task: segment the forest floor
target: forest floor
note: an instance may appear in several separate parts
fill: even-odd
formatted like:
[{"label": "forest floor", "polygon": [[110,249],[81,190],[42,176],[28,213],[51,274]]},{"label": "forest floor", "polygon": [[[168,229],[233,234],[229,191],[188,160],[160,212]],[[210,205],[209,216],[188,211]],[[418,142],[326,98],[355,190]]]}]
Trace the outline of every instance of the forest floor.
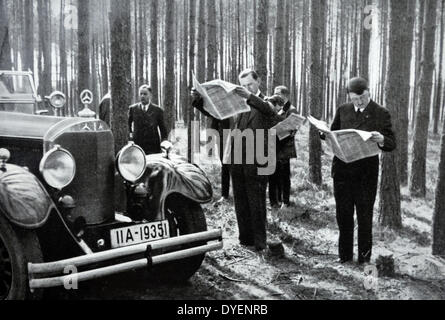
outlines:
[{"label": "forest floor", "polygon": [[[337,243],[338,231],[335,216],[335,205],[330,174],[331,155],[324,154],[322,158],[323,186],[319,188],[309,182],[307,134],[308,128],[303,128],[297,137],[298,147],[298,160],[292,160],[292,207],[280,210],[268,208],[268,239],[279,240],[284,244],[285,255],[281,257],[259,254],[253,250],[239,245],[237,224],[232,200],[221,204],[211,203],[204,206],[209,228],[222,228],[224,233],[224,249],[208,253],[202,268],[184,285],[148,285],[130,274],[121,275],[112,279],[97,281],[68,296],[57,294],[57,298],[102,299],[246,299],[250,300],[271,299],[293,300],[320,299],[336,300],[343,299],[377,300],[445,299],[445,260],[431,255],[431,236],[435,189],[440,151],[440,137],[430,136],[427,160],[427,195],[425,199],[412,198],[405,186],[402,190],[403,229],[396,231],[387,230],[378,225],[378,198],[375,208],[373,259],[370,265],[365,267],[356,263],[344,264],[337,263]],[[371,272],[378,256],[390,256],[394,257],[395,276],[383,277]],[[215,200],[220,196],[220,183],[219,164],[202,164],[213,184]],[[185,143],[182,138],[185,133],[178,132],[176,146],[183,155]]]}]

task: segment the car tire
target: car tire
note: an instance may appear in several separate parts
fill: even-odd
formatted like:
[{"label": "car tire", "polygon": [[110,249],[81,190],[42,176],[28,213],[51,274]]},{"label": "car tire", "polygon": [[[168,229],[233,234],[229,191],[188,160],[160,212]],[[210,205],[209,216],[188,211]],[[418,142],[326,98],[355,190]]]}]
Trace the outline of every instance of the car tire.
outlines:
[{"label": "car tire", "polygon": [[[205,216],[202,207],[198,203],[177,195],[172,195],[167,199],[166,208],[166,217],[169,221],[170,229],[170,237],[178,236],[178,233],[182,235],[200,232],[207,231],[207,226]],[[201,265],[204,259],[205,254],[198,255],[171,262],[155,266],[153,268],[149,274],[150,279],[162,282],[184,282],[194,275]],[[175,251],[205,244],[205,243],[198,242],[191,245],[184,245],[175,248]]]},{"label": "car tire", "polygon": [[30,262],[38,263],[43,261],[42,254],[38,238],[35,231],[22,229],[14,226],[0,213],[0,300],[31,300],[40,299],[42,294],[42,290],[35,290],[32,294],[29,287],[27,263]]}]

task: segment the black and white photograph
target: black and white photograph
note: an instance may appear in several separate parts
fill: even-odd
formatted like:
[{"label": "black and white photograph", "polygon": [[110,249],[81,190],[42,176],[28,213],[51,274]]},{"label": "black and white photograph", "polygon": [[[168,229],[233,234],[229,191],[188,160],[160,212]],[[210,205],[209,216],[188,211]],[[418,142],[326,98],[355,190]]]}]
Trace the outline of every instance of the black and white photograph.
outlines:
[{"label": "black and white photograph", "polygon": [[269,318],[276,315],[273,302],[445,300],[445,0],[0,0],[0,300],[77,301],[105,300],[176,301],[161,308],[177,318]]}]

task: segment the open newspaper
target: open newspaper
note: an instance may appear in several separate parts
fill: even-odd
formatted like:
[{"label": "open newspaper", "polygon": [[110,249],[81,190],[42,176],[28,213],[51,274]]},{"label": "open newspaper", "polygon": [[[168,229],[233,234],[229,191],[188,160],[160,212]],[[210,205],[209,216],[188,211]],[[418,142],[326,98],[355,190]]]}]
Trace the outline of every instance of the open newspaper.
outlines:
[{"label": "open newspaper", "polygon": [[333,131],[329,130],[325,122],[316,119],[309,115],[307,118],[311,124],[315,126],[319,130],[325,133],[326,137],[326,141],[335,156],[344,162],[349,163],[373,156],[379,155],[381,151],[377,144],[377,143],[370,141],[373,133],[370,132],[352,129],[349,129]]},{"label": "open newspaper", "polygon": [[235,89],[240,87],[234,84],[220,80],[215,80],[201,84],[198,81],[193,74],[193,86],[204,99],[204,109],[216,119],[223,120],[234,116],[240,113],[247,112],[251,110],[246,101],[246,100],[235,93]]},{"label": "open newspaper", "polygon": [[280,141],[290,136],[294,131],[298,131],[301,126],[302,125],[306,122],[305,118],[299,115],[295,114],[292,114],[283,121],[279,123],[271,129],[275,129],[276,131],[277,136]]}]

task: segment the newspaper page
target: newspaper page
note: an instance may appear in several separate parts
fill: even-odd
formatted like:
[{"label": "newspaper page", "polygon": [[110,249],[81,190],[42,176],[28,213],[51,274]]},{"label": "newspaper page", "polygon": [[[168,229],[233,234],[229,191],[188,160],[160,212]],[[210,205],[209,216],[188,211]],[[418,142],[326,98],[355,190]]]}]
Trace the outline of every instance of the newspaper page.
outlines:
[{"label": "newspaper page", "polygon": [[332,131],[329,130],[325,122],[316,119],[308,115],[308,121],[318,129],[326,134],[326,141],[335,156],[344,162],[349,163],[373,156],[379,155],[381,151],[377,144],[370,140],[372,133],[366,131],[351,129]]},{"label": "newspaper page", "polygon": [[220,80],[215,80],[201,84],[198,81],[193,74],[193,85],[198,92],[204,99],[204,109],[216,119],[223,120],[234,116],[240,113],[247,112],[251,110],[245,99],[236,94],[234,91],[238,86],[231,83]]},{"label": "newspaper page", "polygon": [[277,136],[280,141],[290,136],[294,131],[298,131],[302,125],[304,125],[306,121],[306,118],[296,114],[291,114],[290,116],[272,128],[276,130]]}]

